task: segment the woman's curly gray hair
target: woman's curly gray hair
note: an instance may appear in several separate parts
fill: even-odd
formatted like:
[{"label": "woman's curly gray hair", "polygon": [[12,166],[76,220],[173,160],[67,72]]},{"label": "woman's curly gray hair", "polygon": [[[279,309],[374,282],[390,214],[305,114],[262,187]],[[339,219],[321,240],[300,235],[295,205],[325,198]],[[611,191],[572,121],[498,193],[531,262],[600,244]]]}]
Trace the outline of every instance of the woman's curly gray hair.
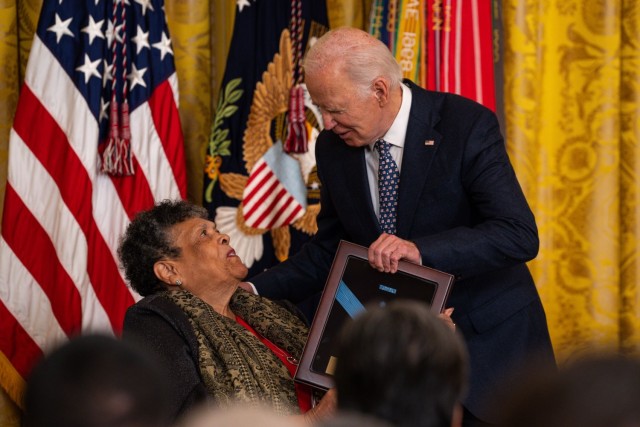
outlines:
[{"label": "woman's curly gray hair", "polygon": [[156,276],[154,272],[154,265],[158,260],[175,258],[180,255],[180,249],[176,247],[170,231],[173,226],[191,218],[199,218],[208,219],[208,213],[206,209],[183,200],[164,200],[149,210],[140,212],[129,225],[120,240],[118,251],[118,256],[126,278],[134,290],[142,296],[147,296],[164,289],[164,285]]}]

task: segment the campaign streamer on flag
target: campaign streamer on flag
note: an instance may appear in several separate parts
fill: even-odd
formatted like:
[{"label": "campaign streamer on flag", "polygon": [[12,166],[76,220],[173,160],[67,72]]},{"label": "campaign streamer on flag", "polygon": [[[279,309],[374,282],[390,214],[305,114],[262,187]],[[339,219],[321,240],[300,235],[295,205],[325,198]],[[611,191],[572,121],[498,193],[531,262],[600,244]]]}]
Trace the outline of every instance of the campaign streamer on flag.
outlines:
[{"label": "campaign streamer on flag", "polygon": [[369,24],[369,32],[387,44],[396,57],[402,68],[404,77],[428,89],[458,94],[474,100],[495,111],[496,103],[494,74],[492,7],[498,7],[490,0],[373,0]]},{"label": "campaign streamer on flag", "polygon": [[87,332],[120,333],[126,309],[139,298],[126,284],[117,259],[118,240],[134,214],[165,198],[184,198],[186,194],[186,176],[183,140],[178,113],[178,91],[172,48],[162,0],[57,0],[43,3],[10,136],[9,164],[0,245],[0,384],[19,406],[29,369],[46,351],[75,335]]},{"label": "campaign streamer on flag", "polygon": [[429,0],[430,6],[427,19],[429,31],[428,37],[428,83],[427,88],[454,93],[473,99],[491,109],[496,111],[493,48],[492,11],[492,0]]},{"label": "campaign streamer on flag", "polygon": [[229,235],[235,250],[250,269],[249,277],[285,259],[300,248],[316,230],[315,217],[319,211],[319,183],[315,166],[315,140],[322,126],[320,115],[307,94],[302,76],[301,60],[310,43],[329,29],[325,2],[313,0],[237,0],[235,24],[224,76],[205,160],[204,201],[219,230]]}]

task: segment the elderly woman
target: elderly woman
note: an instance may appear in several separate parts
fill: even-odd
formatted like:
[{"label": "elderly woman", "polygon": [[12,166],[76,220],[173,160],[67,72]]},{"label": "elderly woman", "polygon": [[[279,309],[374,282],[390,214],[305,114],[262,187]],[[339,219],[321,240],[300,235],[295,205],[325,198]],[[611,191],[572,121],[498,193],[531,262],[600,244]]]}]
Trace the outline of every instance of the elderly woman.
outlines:
[{"label": "elderly woman", "polygon": [[292,376],[306,340],[308,329],[292,308],[239,289],[238,285],[249,271],[231,246],[229,236],[218,231],[204,208],[182,201],[164,201],[148,211],[140,213],[130,224],[121,240],[118,254],[130,285],[144,298],[128,309],[124,322],[123,339],[133,340],[154,351],[167,366],[173,389],[171,414],[177,417],[196,404],[210,399],[223,406],[237,402],[268,406],[281,414],[299,414],[300,421],[312,422],[327,413],[332,412],[335,401],[333,394],[324,398],[317,407],[311,408],[311,394],[309,390],[293,382]]}]

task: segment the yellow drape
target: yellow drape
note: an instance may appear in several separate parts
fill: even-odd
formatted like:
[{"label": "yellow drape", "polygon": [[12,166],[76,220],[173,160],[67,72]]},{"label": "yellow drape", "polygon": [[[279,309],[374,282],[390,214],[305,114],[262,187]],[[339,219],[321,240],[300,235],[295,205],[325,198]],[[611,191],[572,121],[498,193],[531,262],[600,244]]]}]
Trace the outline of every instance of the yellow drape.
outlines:
[{"label": "yellow drape", "polygon": [[[8,143],[11,126],[17,103],[20,85],[23,79],[27,59],[41,6],[43,0],[0,0],[0,224],[2,216],[1,208],[3,204],[7,177]],[[19,409],[4,390],[0,388],[0,425],[7,427],[16,427],[20,425],[20,414]],[[0,354],[0,363],[7,363],[6,359]]]},{"label": "yellow drape", "polygon": [[222,78],[223,69],[216,66],[221,61],[217,61],[218,55],[225,55],[229,45],[234,13],[234,2],[190,0],[165,0],[165,9],[173,44],[179,85],[180,103],[179,111],[183,130],[187,163],[188,199],[201,204],[203,178],[204,150],[208,142],[217,82]]},{"label": "yellow drape", "polygon": [[[3,204],[7,175],[8,143],[11,126],[17,103],[20,85],[22,81],[33,36],[36,27],[42,0],[0,0],[0,150],[0,208]],[[0,222],[3,215],[0,209]]]},{"label": "yellow drape", "polygon": [[640,347],[640,322],[638,240],[640,229],[639,205],[640,171],[640,150],[637,143],[640,132],[639,98],[640,94],[640,11],[635,0],[610,2],[586,1],[581,2],[504,0],[505,116],[509,151],[522,184],[536,215],[541,242],[540,255],[530,264],[547,312],[554,347],[560,362],[586,349],[604,346],[628,352],[636,352]]}]

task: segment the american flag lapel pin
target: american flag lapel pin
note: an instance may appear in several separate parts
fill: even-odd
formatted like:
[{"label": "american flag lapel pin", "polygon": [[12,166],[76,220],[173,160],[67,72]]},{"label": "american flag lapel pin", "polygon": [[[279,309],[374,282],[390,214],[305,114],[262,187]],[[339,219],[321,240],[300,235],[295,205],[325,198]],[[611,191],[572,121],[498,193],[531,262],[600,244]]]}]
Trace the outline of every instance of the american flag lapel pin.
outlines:
[{"label": "american flag lapel pin", "polygon": [[433,146],[435,142],[433,141],[435,140],[428,139],[430,140],[425,140],[424,145],[427,146]]}]

